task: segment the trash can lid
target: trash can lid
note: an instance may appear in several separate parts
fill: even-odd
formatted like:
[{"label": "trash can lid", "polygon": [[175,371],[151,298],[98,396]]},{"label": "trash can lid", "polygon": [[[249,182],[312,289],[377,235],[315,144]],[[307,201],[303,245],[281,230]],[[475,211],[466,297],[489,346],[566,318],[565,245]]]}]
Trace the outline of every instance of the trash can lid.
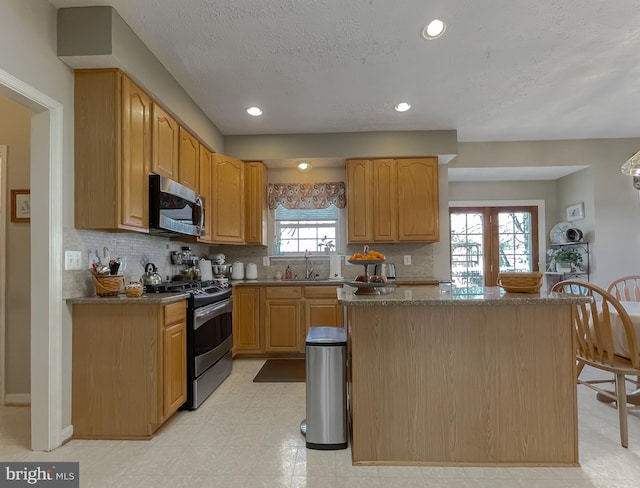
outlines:
[{"label": "trash can lid", "polygon": [[345,345],[347,341],[345,329],[341,327],[321,326],[317,327],[311,327],[306,338],[306,345]]}]

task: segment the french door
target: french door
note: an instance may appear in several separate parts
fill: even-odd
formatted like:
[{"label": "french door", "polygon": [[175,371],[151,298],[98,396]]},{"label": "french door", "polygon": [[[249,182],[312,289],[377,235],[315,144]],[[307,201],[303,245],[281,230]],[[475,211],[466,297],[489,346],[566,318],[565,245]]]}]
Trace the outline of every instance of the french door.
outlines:
[{"label": "french door", "polygon": [[537,206],[514,206],[512,207],[458,207],[450,208],[451,273],[454,289],[459,293],[477,294],[481,292],[483,286],[496,286],[498,272],[530,272],[538,270],[539,257],[538,246],[538,221]]}]

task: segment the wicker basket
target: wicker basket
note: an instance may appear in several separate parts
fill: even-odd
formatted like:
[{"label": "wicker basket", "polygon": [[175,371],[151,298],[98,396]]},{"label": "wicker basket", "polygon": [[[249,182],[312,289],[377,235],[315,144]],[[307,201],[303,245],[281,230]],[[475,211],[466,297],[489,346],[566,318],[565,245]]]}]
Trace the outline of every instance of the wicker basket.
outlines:
[{"label": "wicker basket", "polygon": [[115,296],[119,294],[123,284],[124,280],[123,276],[97,276],[93,275],[92,277],[96,288],[96,294],[99,296]]},{"label": "wicker basket", "polygon": [[498,276],[497,284],[507,292],[512,293],[538,293],[542,285],[542,280],[543,274],[538,272],[528,273],[514,272],[516,273],[499,273]]},{"label": "wicker basket", "polygon": [[143,286],[140,284],[129,284],[125,286],[125,295],[129,298],[134,298],[142,296],[143,292]]}]

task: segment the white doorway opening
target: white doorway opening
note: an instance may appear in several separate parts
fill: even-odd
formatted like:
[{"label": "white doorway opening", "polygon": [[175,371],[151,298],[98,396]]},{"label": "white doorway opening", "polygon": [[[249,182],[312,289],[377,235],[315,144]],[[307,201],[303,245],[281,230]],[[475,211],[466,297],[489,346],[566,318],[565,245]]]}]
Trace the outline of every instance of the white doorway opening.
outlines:
[{"label": "white doorway opening", "polygon": [[62,432],[62,340],[63,308],[62,293],[62,254],[63,232],[62,198],[63,178],[63,105],[5,71],[0,69],[0,92],[34,112],[31,122],[31,157],[30,166],[31,212],[31,373],[31,449],[42,451],[49,451],[61,445],[65,437],[70,436],[70,432]]}]

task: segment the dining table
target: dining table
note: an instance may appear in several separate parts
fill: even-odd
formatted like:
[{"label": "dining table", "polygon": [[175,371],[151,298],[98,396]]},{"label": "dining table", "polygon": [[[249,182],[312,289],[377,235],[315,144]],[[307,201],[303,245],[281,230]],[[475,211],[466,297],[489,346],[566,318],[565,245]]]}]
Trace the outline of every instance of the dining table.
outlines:
[{"label": "dining table", "polygon": [[[610,315],[615,354],[629,359],[630,354],[625,331],[619,315],[613,307],[610,307]],[[640,341],[640,302],[632,301],[620,301],[620,303],[630,317],[635,333],[636,339]],[[639,341],[635,345],[640,346]]]},{"label": "dining table", "polygon": [[[617,311],[612,307],[609,309],[615,354],[628,359],[630,355],[629,348],[623,324]],[[640,347],[640,302],[636,301],[620,301],[620,303],[630,317],[637,341],[635,346]],[[632,392],[627,394],[627,402],[636,405],[640,405],[640,386]],[[613,400],[603,395],[597,395],[598,400],[610,404]]]}]

